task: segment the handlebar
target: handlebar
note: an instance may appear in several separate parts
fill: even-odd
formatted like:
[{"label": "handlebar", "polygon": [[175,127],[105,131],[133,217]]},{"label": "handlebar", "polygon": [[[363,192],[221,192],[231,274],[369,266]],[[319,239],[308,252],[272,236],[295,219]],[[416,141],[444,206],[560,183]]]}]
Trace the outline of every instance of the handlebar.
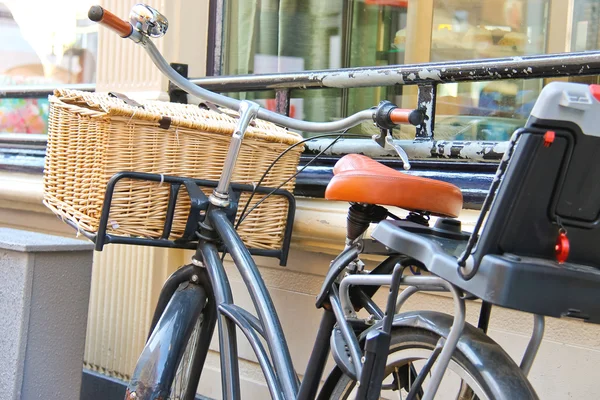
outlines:
[{"label": "handlebar", "polygon": [[[148,36],[135,30],[131,23],[123,20],[99,6],[92,6],[88,14],[90,20],[97,22],[115,31],[123,38],[129,38],[143,47],[159,70],[172,82],[187,93],[218,105],[239,111],[242,101],[207,90],[194,84],[174,70],[164,58]],[[257,112],[256,117],[293,130],[317,133],[338,132],[355,126],[365,121],[371,120],[379,124],[376,108],[361,111],[340,120],[329,122],[310,122],[292,118],[261,108]],[[395,125],[402,123],[410,123],[418,126],[423,120],[423,113],[419,110],[406,110],[395,107],[389,114],[387,124],[391,123]],[[143,22],[148,25],[153,23],[146,16]],[[157,11],[151,10],[163,18]]]},{"label": "handlebar", "polygon": [[409,123],[415,126],[419,125],[424,122],[424,114],[421,110],[405,109],[395,108],[390,112],[389,117],[391,123],[395,125],[405,123]]},{"label": "handlebar", "polygon": [[[294,130],[317,133],[337,132],[350,128],[373,118],[374,114],[374,110],[364,110],[340,120],[329,122],[309,122],[296,119],[272,112],[261,107],[256,117]],[[194,84],[174,70],[162,56],[152,42],[144,37],[141,43],[154,63],[168,79],[181,89],[192,95],[206,100],[215,104],[235,110],[239,110],[241,102],[236,99],[209,91]]]},{"label": "handlebar", "polygon": [[109,11],[98,5],[93,5],[88,12],[88,17],[91,21],[96,22],[109,28],[113,30],[123,38],[127,38],[132,35],[133,30],[133,26],[128,22],[123,20],[114,14]]}]

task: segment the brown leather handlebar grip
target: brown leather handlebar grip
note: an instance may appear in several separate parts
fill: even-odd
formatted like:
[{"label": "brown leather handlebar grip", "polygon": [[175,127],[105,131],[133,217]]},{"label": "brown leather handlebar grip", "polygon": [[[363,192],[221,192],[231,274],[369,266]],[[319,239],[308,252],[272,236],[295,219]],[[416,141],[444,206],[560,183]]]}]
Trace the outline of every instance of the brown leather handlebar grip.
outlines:
[{"label": "brown leather handlebar grip", "polygon": [[417,126],[423,123],[425,118],[424,114],[421,110],[417,110],[405,109],[396,108],[391,111],[389,115],[390,121],[395,124],[409,123],[415,126]]},{"label": "brown leather handlebar grip", "polygon": [[392,123],[397,124],[408,123],[410,115],[413,110],[409,109],[404,109],[396,108],[390,112],[389,117],[392,122]]},{"label": "brown leather handlebar grip", "polygon": [[98,5],[93,5],[88,12],[88,18],[92,21],[96,22],[109,28],[118,33],[120,37],[126,38],[130,36],[132,32],[133,28],[129,22],[125,21],[118,17],[114,14],[104,9]]}]

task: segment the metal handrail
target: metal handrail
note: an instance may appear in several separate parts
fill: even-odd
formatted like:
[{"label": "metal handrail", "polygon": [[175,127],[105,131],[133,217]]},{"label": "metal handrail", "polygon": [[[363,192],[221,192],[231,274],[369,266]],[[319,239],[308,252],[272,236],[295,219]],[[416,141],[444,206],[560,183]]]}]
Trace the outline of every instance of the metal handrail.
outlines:
[{"label": "metal handrail", "polygon": [[[474,60],[368,67],[307,71],[292,73],[262,74],[224,77],[210,77],[190,79],[191,83],[213,92],[232,92],[276,90],[276,111],[282,114],[289,114],[291,90],[315,88],[335,88],[342,89],[362,87],[418,85],[418,107],[427,111],[427,122],[417,127],[416,138],[430,140],[434,138],[435,115],[437,86],[444,83],[488,81],[514,79],[552,78],[570,76],[600,75],[600,51],[583,52]],[[181,90],[170,82],[169,92],[172,97],[181,97]]]},{"label": "metal handrail", "polygon": [[0,149],[26,149],[45,150],[47,141],[47,135],[43,134],[19,133],[0,133]]},{"label": "metal handrail", "polygon": [[415,85],[449,83],[464,81],[484,81],[508,79],[527,79],[560,77],[576,75],[600,75],[600,51],[583,52],[473,60],[367,67],[307,71],[288,73],[261,74],[223,77],[210,77],[189,79],[191,82],[211,91],[222,92],[233,92],[287,89],[329,88],[346,88],[403,85]]},{"label": "metal handrail", "polygon": [[[189,79],[193,83],[215,92],[233,92],[275,90],[277,111],[283,113],[288,111],[292,91],[313,88],[346,88],[376,86],[415,85],[419,86],[419,105],[426,105],[430,116],[429,126],[417,132],[417,140],[401,143],[411,158],[434,161],[449,158],[463,158],[473,161],[495,161],[501,159],[506,143],[485,141],[435,141],[433,134],[437,86],[444,83],[512,79],[550,78],[569,76],[600,75],[600,51],[584,52],[477,60],[369,67],[256,75],[208,77]],[[0,98],[37,98],[49,96],[56,87],[24,86],[0,87]],[[377,157],[386,157],[386,151],[353,139],[345,139],[329,149],[328,154],[335,156],[358,146],[364,152],[370,152]],[[313,189],[328,180],[330,167],[316,167],[304,172],[312,177],[307,179],[304,195],[318,195],[321,189]],[[473,190],[473,203],[479,203],[486,193],[489,177],[470,173],[456,173],[448,179],[467,179],[478,187]],[[93,91],[94,85],[65,85],[64,88]],[[317,141],[309,146],[309,150],[315,151],[327,145],[325,141]],[[169,93],[174,97],[180,89],[170,84]],[[17,147],[18,140],[12,138],[13,146],[8,145],[4,147]],[[36,161],[35,168],[41,169],[41,161]],[[299,179],[299,188],[303,180],[302,175]],[[436,166],[436,171],[442,170]]]},{"label": "metal handrail", "polygon": [[[367,67],[306,71],[291,73],[259,74],[249,75],[194,78],[189,81],[209,90],[219,92],[234,92],[291,89],[371,87],[376,86],[436,84],[466,81],[482,81],[516,79],[550,78],[576,75],[580,76],[600,74],[600,51],[583,52],[476,60]],[[56,89],[65,88],[86,91],[95,91],[95,84],[74,84],[70,85],[0,86],[0,98],[36,98],[48,96]]]},{"label": "metal handrail", "polygon": [[44,98],[52,95],[55,89],[68,89],[84,91],[95,91],[95,84],[81,84],[59,85],[49,85],[26,85],[4,86],[0,86],[0,99],[9,98]]}]

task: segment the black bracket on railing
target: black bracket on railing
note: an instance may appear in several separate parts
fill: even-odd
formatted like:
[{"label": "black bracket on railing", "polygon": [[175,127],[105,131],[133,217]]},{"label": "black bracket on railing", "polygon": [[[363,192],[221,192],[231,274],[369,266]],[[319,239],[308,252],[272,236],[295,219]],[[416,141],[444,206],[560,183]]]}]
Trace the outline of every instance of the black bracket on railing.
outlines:
[{"label": "black bracket on railing", "polygon": [[432,83],[428,84],[422,84],[418,85],[418,109],[425,111],[425,117],[423,122],[417,126],[416,133],[416,139],[425,139],[430,140],[434,138],[434,133],[433,129],[435,125],[435,112],[436,104],[437,84]]},{"label": "black bracket on railing", "polygon": [[[208,198],[199,188],[215,188],[219,182],[210,180],[204,180],[154,174],[134,172],[118,172],[108,181],[97,234],[82,230],[73,222],[66,219],[67,223],[95,243],[96,251],[102,251],[104,245],[112,243],[196,250],[198,242],[197,231],[199,225],[204,219],[209,206]],[[145,181],[158,182],[170,185],[169,199],[165,216],[165,223],[160,238],[145,238],[114,235],[107,233],[111,204],[116,184],[123,179],[128,179]],[[233,223],[237,212],[240,192],[252,192],[282,196],[286,199],[288,206],[285,229],[281,248],[277,250],[261,249],[249,249],[250,253],[255,255],[278,258],[282,267],[286,265],[289,252],[296,205],[294,196],[286,190],[259,186],[255,188],[251,185],[233,183],[230,187],[230,205],[225,213]],[[178,198],[182,185],[186,190],[191,201],[191,205],[183,236],[175,240],[169,239]]]},{"label": "black bracket on railing", "polygon": [[[169,80],[168,91],[170,102],[177,103],[187,104],[187,92],[181,89],[170,81]],[[188,79],[188,64],[176,63],[170,63],[170,66],[177,72],[184,77]]]},{"label": "black bracket on railing", "polygon": [[291,90],[287,89],[277,89],[275,92],[275,111],[280,114],[284,115],[289,116],[290,112],[290,104]]}]

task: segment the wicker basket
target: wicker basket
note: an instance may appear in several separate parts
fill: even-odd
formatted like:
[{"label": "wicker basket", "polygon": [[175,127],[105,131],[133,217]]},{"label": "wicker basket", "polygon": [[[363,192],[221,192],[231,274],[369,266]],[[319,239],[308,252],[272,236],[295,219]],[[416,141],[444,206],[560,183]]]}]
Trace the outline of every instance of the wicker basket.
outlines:
[{"label": "wicker basket", "polygon": [[[219,180],[236,120],[234,116],[194,106],[154,101],[143,103],[143,108],[107,95],[59,89],[50,97],[49,132],[44,178],[44,203],[56,214],[75,223],[80,229],[90,232],[97,232],[107,181],[116,173],[122,171],[143,172],[211,180]],[[118,182],[114,193],[109,220],[108,233],[124,236],[159,238],[164,226],[170,185],[125,179]],[[301,140],[300,136],[258,119],[249,128],[244,140],[233,176],[233,182],[252,184],[257,182],[272,161],[285,149]],[[256,208],[241,225],[238,232],[248,247],[263,249],[280,249],[282,241],[288,207],[286,200],[280,196],[273,196]],[[270,171],[262,185],[275,188],[295,173],[303,146],[298,146],[283,157]],[[177,203],[170,239],[175,239],[183,234],[189,210],[189,196],[182,190]],[[244,206],[250,193],[242,193],[239,204]],[[282,188],[291,191],[296,183],[292,180]],[[263,196],[256,195],[252,205]]]}]

